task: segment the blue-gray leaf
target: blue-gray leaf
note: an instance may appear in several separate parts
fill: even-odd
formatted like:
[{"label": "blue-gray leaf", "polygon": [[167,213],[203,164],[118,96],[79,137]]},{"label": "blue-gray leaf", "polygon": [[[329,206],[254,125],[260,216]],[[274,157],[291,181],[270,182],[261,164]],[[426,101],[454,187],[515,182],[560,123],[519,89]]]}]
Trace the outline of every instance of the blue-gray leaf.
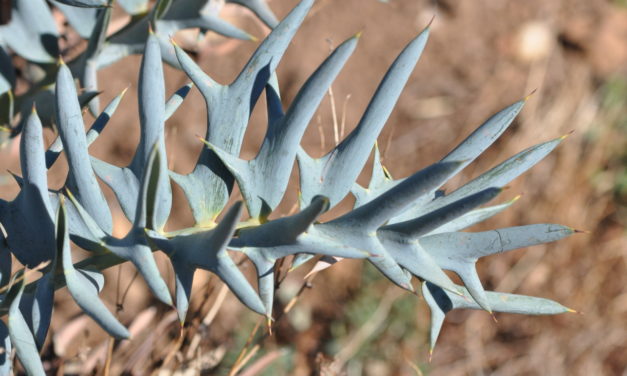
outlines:
[{"label": "blue-gray leaf", "polygon": [[39,63],[50,63],[54,62],[59,53],[57,41],[59,37],[51,11],[45,0],[12,0],[11,21],[6,25],[0,26],[0,34],[4,43],[19,55],[28,60]]},{"label": "blue-gray leaf", "polygon": [[77,100],[76,90],[72,76],[67,66],[62,63],[59,68],[55,90],[56,96],[56,110],[57,124],[69,165],[69,171],[66,185],[72,192],[78,201],[84,206],[87,211],[106,232],[110,232],[112,228],[112,219],[110,211],[91,166],[87,150],[87,144],[81,110]]},{"label": "blue-gray leaf", "polygon": [[503,187],[517,177],[532,167],[546,156],[554,149],[558,146],[565,137],[561,137],[556,139],[533,146],[517,154],[474,179],[447,195],[440,196],[435,199],[425,203],[424,201],[418,203],[408,210],[402,215],[394,218],[393,222],[397,222],[421,215],[442,207],[469,195],[473,194],[490,187]]},{"label": "blue-gray leaf", "polygon": [[234,231],[241,213],[242,203],[238,202],[229,210],[221,222],[212,230],[201,231],[190,234],[181,234],[169,239],[155,231],[147,230],[146,234],[152,247],[164,251],[171,259],[176,275],[177,289],[176,304],[180,321],[184,322],[191,292],[191,284],[195,270],[199,268],[210,271],[217,275],[244,304],[252,310],[260,314],[265,314],[265,309],[257,294],[227,253],[226,247]]},{"label": "blue-gray leaf", "polygon": [[342,200],[349,192],[363,167],[376,140],[398,99],[403,88],[421,55],[429,35],[429,28],[427,27],[405,47],[391,66],[381,82],[356,128],[333,150],[321,158],[313,159],[307,155],[305,151],[300,149],[298,157],[301,191],[301,202],[308,202],[314,196],[319,194],[329,197],[332,207]]},{"label": "blue-gray leaf", "polygon": [[481,257],[520,248],[555,241],[575,233],[573,229],[565,226],[552,224],[536,224],[530,225],[506,228],[483,232],[473,233],[457,232],[436,234],[420,238],[419,243],[436,261],[441,268],[454,271],[460,276],[476,302],[489,312],[490,306],[476,271],[475,266],[476,261]]},{"label": "blue-gray leaf", "polygon": [[[430,283],[426,282],[422,284],[422,293],[431,311],[430,352],[432,352],[435,347],[444,318],[447,313],[454,309],[482,309],[473,300],[467,290],[459,286],[462,296],[452,294]],[[534,315],[551,315],[574,311],[565,307],[558,303],[548,299],[512,294],[487,291],[486,294],[488,302],[495,312],[501,312]]]},{"label": "blue-gray leaf", "polygon": [[226,0],[227,3],[233,3],[241,5],[248,8],[256,14],[259,19],[263,21],[268,27],[273,28],[277,26],[278,22],[277,18],[272,12],[264,0]]},{"label": "blue-gray leaf", "polygon": [[8,325],[11,342],[15,348],[17,355],[28,375],[38,375],[45,376],[45,374],[34,338],[19,308],[21,299],[25,283],[23,279],[19,284],[19,291],[17,295],[11,303],[8,314]]},{"label": "blue-gray leaf", "polygon": [[[183,69],[198,88],[205,99],[208,112],[206,141],[232,155],[238,155],[240,150],[249,117],[262,91],[275,69],[293,36],[314,2],[310,0],[302,0],[270,34],[261,44],[233,83],[227,86],[219,85],[202,71],[180,47],[175,46],[176,55]],[[227,203],[234,179],[212,150],[204,148],[193,171],[187,175],[171,174],[172,178],[184,191],[198,226],[206,226],[211,225]]]},{"label": "blue-gray leaf", "polygon": [[89,276],[90,275],[74,267],[71,256],[65,206],[62,199],[57,216],[57,246],[58,258],[62,259],[63,269],[65,280],[70,294],[82,310],[102,327],[106,331],[112,336],[118,339],[128,339],[130,335],[128,331],[105,306],[98,296],[99,291],[97,286]]},{"label": "blue-gray leaf", "polygon": [[[90,128],[86,135],[87,146],[89,146],[97,139],[104,129],[111,117],[113,115],[127,90],[126,88],[110,102],[96,119]],[[63,149],[63,144],[60,136],[57,136],[46,152],[46,166],[48,169],[55,163]]]},{"label": "blue-gray leaf", "polygon": [[106,7],[108,4],[107,0],[54,0],[57,2],[71,6],[76,7],[89,8],[93,8]]},{"label": "blue-gray leaf", "polygon": [[[225,151],[213,146],[209,145],[235,177],[246,202],[249,214],[253,218],[265,217],[273,211],[280,202],[286,190],[296,153],[305,130],[316,110],[331,84],[354,50],[359,37],[353,37],[341,44],[319,67],[309,78],[298,93],[285,115],[269,123],[266,135],[257,156],[253,160],[245,161],[237,158]],[[274,88],[268,87],[269,92]]]}]

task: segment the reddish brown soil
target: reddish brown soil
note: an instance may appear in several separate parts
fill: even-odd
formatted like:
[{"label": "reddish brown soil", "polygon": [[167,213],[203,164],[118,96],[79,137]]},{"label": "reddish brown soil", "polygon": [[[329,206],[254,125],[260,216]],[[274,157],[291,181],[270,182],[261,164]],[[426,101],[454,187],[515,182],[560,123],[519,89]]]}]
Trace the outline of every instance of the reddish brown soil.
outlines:
[{"label": "reddish brown soil", "polygon": [[[333,87],[338,115],[342,115],[346,97],[346,132],[353,128],[389,64],[404,45],[435,17],[428,45],[379,141],[385,165],[394,176],[402,177],[440,158],[492,113],[536,90],[520,115],[501,140],[448,187],[452,188],[528,146],[573,132],[549,157],[510,185],[502,200],[523,194],[522,198],[510,209],[476,229],[554,222],[589,231],[558,242],[488,258],[478,264],[486,288],[552,298],[582,313],[539,318],[497,313],[498,324],[485,312],[460,312],[449,316],[429,366],[426,331],[428,316],[423,302],[416,298],[416,327],[421,330],[422,342],[389,343],[398,349],[377,359],[354,356],[346,369],[362,369],[367,375],[415,375],[409,362],[421,365],[430,375],[620,375],[627,370],[627,253],[625,197],[614,195],[615,175],[625,168],[626,131],[623,111],[601,107],[601,85],[617,77],[627,78],[627,9],[607,1],[571,0],[499,2],[332,0],[318,0],[279,66],[284,102],[288,104],[304,81],[335,45],[363,30],[358,48]],[[346,305],[361,292],[361,262],[344,262],[320,274],[298,303],[313,321],[300,329],[287,319],[277,324],[275,336],[263,342],[263,351],[291,345],[290,374],[306,375],[323,370],[334,360],[328,343],[348,343],[357,328],[351,329],[345,338],[330,338],[332,323],[341,320]],[[165,322],[171,313],[161,306],[133,343],[115,351],[113,371],[158,369],[168,354],[165,369],[192,367],[190,359],[221,355],[225,350],[236,351],[236,338],[246,337],[256,319],[229,295],[209,329],[198,329],[199,317],[193,317],[180,353],[175,346],[176,323]],[[100,72],[104,102],[131,83],[131,90],[107,130],[91,150],[95,156],[120,165],[130,161],[138,136],[135,85],[140,57],[131,57]],[[203,99],[195,90],[168,124],[167,142],[172,166],[178,171],[190,171],[201,146],[196,137],[205,133],[205,109]],[[256,46],[212,36],[198,51],[199,64],[219,82],[230,83]],[[330,100],[325,99],[302,144],[311,154],[320,155],[334,144]],[[92,347],[105,344],[100,329],[84,325],[86,332],[78,336],[63,362],[67,369],[98,358]],[[120,317],[127,325],[154,301],[137,281],[126,299]],[[252,158],[265,132],[263,103],[259,104],[247,134],[242,157]],[[239,8],[228,6],[224,15],[259,37],[268,31]],[[53,334],[79,313],[68,297],[58,298]],[[175,229],[191,223],[191,215],[177,187],[177,203],[170,226]],[[208,312],[216,294],[203,304],[203,276],[199,276],[199,294],[193,303],[198,315]],[[181,72],[165,69],[169,93],[187,81]],[[274,0],[269,4],[282,18],[296,2],[291,0]],[[115,302],[116,270],[108,272],[108,301]],[[292,210],[295,194],[292,189],[279,210],[284,213]],[[149,339],[144,357],[138,348],[152,331],[158,334],[153,347]],[[126,286],[134,273],[125,265],[120,286]],[[200,354],[188,352],[197,329]],[[52,184],[61,184],[63,167],[56,168]],[[384,330],[363,342],[386,341]],[[391,284],[384,282],[378,291],[383,302]],[[287,281],[297,286],[305,269]],[[3,188],[3,198],[15,193],[14,187]],[[129,225],[120,220],[119,235]],[[161,332],[153,326],[160,320],[164,326]],[[8,167],[18,171],[16,159]]]}]

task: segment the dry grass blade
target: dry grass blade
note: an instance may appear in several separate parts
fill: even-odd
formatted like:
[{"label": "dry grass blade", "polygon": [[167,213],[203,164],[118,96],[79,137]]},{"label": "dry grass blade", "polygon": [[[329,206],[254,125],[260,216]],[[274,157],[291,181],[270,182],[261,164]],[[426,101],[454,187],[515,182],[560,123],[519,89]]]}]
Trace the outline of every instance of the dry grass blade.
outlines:
[{"label": "dry grass blade", "polygon": [[262,372],[273,362],[286,354],[286,350],[274,350],[264,355],[254,362],[247,368],[238,375],[240,376],[256,376]]},{"label": "dry grass blade", "polygon": [[368,320],[358,331],[354,333],[342,347],[331,366],[332,370],[339,374],[347,363],[359,350],[365,342],[381,328],[388,316],[393,303],[406,292],[394,286],[388,288],[384,294],[376,310]]},{"label": "dry grass blade", "polygon": [[244,360],[247,359],[248,348],[253,342],[254,337],[265,320],[260,318],[255,326],[249,335],[243,347],[230,370],[228,375],[231,376],[235,375],[238,371],[240,369],[245,365]]},{"label": "dry grass blade", "polygon": [[150,332],[150,333],[134,353],[132,353],[127,361],[122,368],[126,372],[137,372],[140,367],[146,367],[149,363],[148,358],[154,349],[154,345],[158,339],[162,337],[166,331],[171,325],[178,324],[178,316],[176,312],[170,312],[163,317],[154,330]]},{"label": "dry grass blade", "polygon": [[221,286],[215,301],[211,308],[205,317],[203,318],[202,323],[207,326],[211,325],[222,305],[223,304],[229,290],[227,286],[223,282]]},{"label": "dry grass blade", "polygon": [[233,376],[237,375],[242,368],[257,354],[261,347],[261,345],[259,344],[255,344],[245,355],[231,370],[229,373],[229,376]]},{"label": "dry grass blade", "polygon": [[[31,280],[31,278],[36,272],[40,271],[45,268],[49,265],[51,261],[46,261],[39,264],[33,268],[31,269],[24,269],[24,273],[20,276],[14,279],[13,283],[19,283],[24,280],[27,281]],[[1,294],[9,290],[12,285],[13,284],[8,284],[0,289],[0,294]]]}]

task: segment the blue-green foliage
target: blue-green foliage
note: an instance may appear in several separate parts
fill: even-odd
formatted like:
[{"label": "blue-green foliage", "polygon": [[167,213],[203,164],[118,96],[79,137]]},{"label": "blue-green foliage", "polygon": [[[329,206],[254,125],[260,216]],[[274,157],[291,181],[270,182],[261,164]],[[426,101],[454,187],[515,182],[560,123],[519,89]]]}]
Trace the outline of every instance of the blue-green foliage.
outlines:
[{"label": "blue-green foliage", "polygon": [[[317,254],[329,257],[366,258],[398,287],[413,291],[413,275],[422,281],[422,292],[432,312],[431,347],[435,344],[445,314],[456,307],[531,314],[553,314],[569,311],[551,300],[485,291],[474,267],[479,257],[557,240],[574,233],[574,229],[554,224],[539,224],[474,233],[460,231],[507,208],[515,201],[479,208],[499,195],[505,185],[545,157],[563,138],[545,142],[527,149],[446,195],[439,188],[476,158],[505,131],[526,101],[516,102],[491,117],[443,159],[403,179],[393,179],[382,165],[375,142],[428,40],[428,27],[409,43],[387,72],[355,130],[321,159],[309,158],[299,143],[319,103],[359,42],[354,36],[339,46],[311,75],[287,110],[283,111],[275,70],[284,52],[314,2],[302,0],[278,26],[261,0],[232,0],[252,9],[275,30],[265,39],[233,83],[221,86],[207,76],[179,46],[164,43],[164,33],[183,28],[223,25],[223,33],[240,37],[215,17],[200,12],[206,1],[158,1],[152,11],[112,37],[103,36],[110,8],[89,8],[107,4],[98,0],[64,0],[68,14],[84,10],[96,18],[84,60],[101,66],[126,53],[144,51],[139,81],[139,113],[140,141],[130,166],[118,167],[90,156],[87,147],[97,140],[122,99],[122,92],[101,113],[86,133],[71,67],[61,62],[57,70],[53,110],[60,136],[45,152],[40,117],[33,108],[24,122],[20,156],[23,176],[16,178],[22,189],[13,202],[0,201],[0,313],[8,316],[7,326],[0,321],[0,342],[6,351],[13,349],[29,374],[44,374],[37,352],[44,343],[52,312],[55,290],[65,286],[81,309],[114,338],[127,338],[130,334],[98,297],[105,283],[102,270],[129,260],[143,277],[153,294],[166,305],[174,305],[183,324],[188,310],[194,272],[199,268],[216,274],[249,309],[271,319],[275,286],[274,269],[276,260],[298,253],[296,265]],[[208,116],[206,144],[192,173],[184,175],[167,170],[164,125],[193,86],[183,86],[166,101],[161,60],[182,67],[205,98]],[[268,108],[268,130],[257,156],[248,162],[238,158],[251,111],[265,88]],[[170,214],[172,195],[170,178],[183,188],[197,224],[168,233],[163,230]],[[293,215],[267,220],[284,196],[295,160],[300,168],[301,211]],[[121,239],[113,236],[111,214],[95,176],[111,187],[133,228]],[[70,168],[64,188],[57,192],[48,190],[46,172],[64,151]],[[157,268],[152,252],[160,249],[170,258],[175,274],[175,300]],[[226,249],[243,253],[254,263],[258,274],[257,291],[238,268]],[[322,224],[318,217],[350,193],[356,197],[355,209]],[[12,255],[28,268],[42,267],[43,277],[27,285],[23,270],[10,278]],[[374,148],[374,165],[371,181],[366,189],[354,182]],[[234,204],[219,221],[236,181],[245,201]],[[70,240],[93,255],[82,262],[73,263]],[[42,45],[29,51],[42,62],[51,62],[51,52]],[[119,1],[131,14],[148,5],[146,1]],[[452,270],[459,275],[466,286],[455,285],[442,270]],[[6,353],[0,353],[0,372],[11,368]],[[18,19],[28,6],[19,0],[15,9]],[[251,219],[240,223],[244,204]],[[44,22],[30,33],[46,33]],[[155,31],[148,31],[148,23],[152,21]]]},{"label": "blue-green foliage", "polygon": [[[94,116],[99,113],[97,70],[112,64],[130,55],[143,53],[149,33],[149,24],[153,28],[164,62],[176,67],[180,66],[169,39],[178,30],[199,28],[202,35],[213,31],[228,37],[246,40],[256,40],[253,36],[218,17],[221,2],[217,0],[160,0],[152,8],[148,0],[116,0],[117,4],[132,17],[127,25],[113,35],[106,35],[112,11],[113,0],[49,0],[50,4],[59,9],[79,36],[88,42],[85,51],[68,63],[74,77],[78,79],[82,88],[86,90],[81,96],[81,106],[87,106]],[[0,124],[6,125],[2,130],[2,139],[20,133],[33,104],[36,103],[40,118],[45,127],[54,124],[54,107],[51,86],[55,81],[55,63],[59,55],[59,34],[51,10],[46,0],[11,0],[11,21],[0,28]],[[11,62],[9,51],[21,56],[30,64],[37,65],[42,73],[41,77],[23,77],[31,87],[27,92],[18,96],[13,95],[16,83],[16,71]],[[234,3],[252,10],[268,27],[275,27],[278,21],[263,0],[227,0],[226,3]],[[16,112],[21,113],[21,121],[13,117]]]}]

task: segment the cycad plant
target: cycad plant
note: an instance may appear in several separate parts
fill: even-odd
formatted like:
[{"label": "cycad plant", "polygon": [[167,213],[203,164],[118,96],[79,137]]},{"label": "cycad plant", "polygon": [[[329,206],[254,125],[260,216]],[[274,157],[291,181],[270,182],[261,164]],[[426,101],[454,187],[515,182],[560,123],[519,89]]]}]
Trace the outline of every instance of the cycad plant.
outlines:
[{"label": "cycad plant", "polygon": [[[150,19],[135,25],[137,34],[146,35],[138,87],[140,140],[130,165],[121,168],[89,155],[87,147],[99,137],[122,98],[123,92],[108,105],[86,132],[71,68],[60,60],[54,94],[54,120],[60,137],[45,150],[40,116],[34,108],[25,119],[20,151],[22,176],[14,176],[22,189],[14,201],[0,203],[3,240],[0,244],[0,311],[7,320],[0,322],[0,339],[7,355],[14,351],[28,374],[45,374],[39,356],[51,320],[55,290],[66,286],[79,307],[115,339],[128,338],[129,332],[105,306],[98,296],[105,282],[102,270],[130,260],[157,299],[177,310],[181,325],[185,322],[195,270],[207,270],[218,276],[247,308],[267,318],[272,326],[275,262],[293,254],[296,267],[315,255],[343,258],[365,258],[398,288],[414,291],[413,277],[422,283],[419,289],[432,312],[431,344],[434,348],[445,314],[457,307],[529,314],[555,314],[571,311],[558,303],[541,298],[485,291],[474,267],[479,257],[561,239],[577,231],[557,224],[537,224],[479,232],[461,231],[508,208],[515,200],[490,205],[508,183],[540,161],[564,140],[564,136],[535,145],[504,161],[448,194],[440,188],[481,154],[506,130],[527,100],[518,101],[493,115],[441,160],[402,179],[393,179],[381,163],[376,141],[425,46],[429,33],[428,27],[407,44],[386,73],[355,129],[322,158],[312,158],[300,146],[302,135],[327,91],[355,48],[360,35],[353,36],[336,48],[311,75],[287,109],[283,109],[275,68],[314,1],[303,0],[271,31],[231,85],[220,85],[203,72],[183,49],[172,43],[170,56],[164,49],[162,36],[179,27],[160,16],[174,11],[180,2],[158,1]],[[207,115],[206,143],[191,174],[168,171],[164,125],[192,87],[186,85],[166,100],[161,59],[180,66],[205,98]],[[249,161],[238,158],[252,108],[265,92],[269,127],[257,155]],[[183,189],[195,220],[195,226],[164,232],[172,206],[171,180]],[[113,237],[111,213],[96,179],[101,178],[113,191],[132,227],[124,238]],[[285,194],[294,161],[298,161],[300,212],[269,220]],[[68,159],[69,170],[64,187],[58,191],[49,190],[46,171],[63,151]],[[161,250],[169,257],[175,274],[174,300],[156,265],[152,252]],[[257,268],[257,284],[248,282],[231,257],[228,250],[245,254]],[[354,209],[331,220],[321,222],[318,217],[351,194],[356,198]],[[372,153],[374,160],[371,181],[365,188],[355,182]],[[70,241],[92,254],[81,262],[74,262]],[[12,365],[9,357],[0,355],[0,373],[9,373]],[[235,183],[244,199],[227,208]],[[11,262],[15,257],[25,268],[11,276]],[[444,270],[456,272],[465,285],[454,284]],[[28,281],[32,267],[44,274],[37,281]],[[88,5],[86,0],[63,1],[72,5]],[[234,1],[256,7],[257,1]]]},{"label": "cycad plant", "polygon": [[[54,85],[56,73],[56,61],[59,56],[71,56],[68,65],[84,90],[79,96],[80,106],[87,106],[94,117],[100,112],[99,89],[97,71],[131,55],[143,53],[148,34],[149,24],[153,24],[164,62],[178,68],[179,64],[169,40],[178,30],[199,29],[199,40],[209,32],[215,32],[227,37],[245,40],[256,40],[256,38],[219,17],[219,13],[225,3],[235,3],[250,10],[268,27],[275,27],[278,21],[263,0],[159,0],[151,7],[149,0],[119,0],[115,2],[129,16],[129,21],[117,32],[107,35],[114,4],[113,0],[10,0],[10,8],[2,9],[3,16],[7,21],[5,25],[0,25],[0,122],[3,139],[15,136],[20,133],[34,103],[37,107],[40,119],[46,127],[54,124]],[[75,47],[61,48],[63,35],[56,28],[53,10],[59,11],[79,37],[87,42],[87,46],[77,54],[71,52]],[[25,60],[27,64],[20,74],[12,64],[11,53]],[[26,92],[15,95],[18,78],[29,87]]]}]

